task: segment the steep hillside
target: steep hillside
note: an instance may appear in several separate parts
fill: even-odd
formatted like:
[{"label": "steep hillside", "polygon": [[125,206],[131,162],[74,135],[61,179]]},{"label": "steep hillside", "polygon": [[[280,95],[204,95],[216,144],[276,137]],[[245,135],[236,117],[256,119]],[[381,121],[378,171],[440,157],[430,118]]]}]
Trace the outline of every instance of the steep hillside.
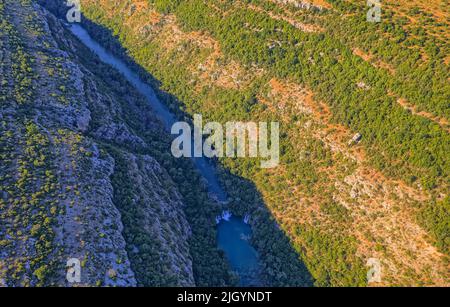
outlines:
[{"label": "steep hillside", "polygon": [[[230,204],[236,214],[251,212],[254,217],[254,244],[267,266],[277,261],[263,253],[281,247],[269,240],[271,229],[264,214],[258,215],[260,208],[267,206],[273,219],[282,229],[316,281],[320,286],[367,285],[365,263],[371,258],[380,259],[383,267],[383,285],[448,285],[450,281],[448,266],[449,244],[449,166],[450,137],[448,133],[450,90],[448,80],[448,41],[403,24],[394,5],[387,5],[382,23],[374,24],[366,22],[366,6],[352,1],[329,1],[301,8],[292,1],[133,1],[83,0],[82,5],[85,17],[84,24],[96,38],[118,55],[123,56],[123,50],[116,48],[118,41],[133,60],[160,81],[162,89],[175,95],[181,103],[172,103],[171,107],[187,114],[201,113],[207,121],[281,121],[282,162],[277,169],[261,170],[256,160],[222,159],[222,180],[234,200]],[[439,21],[431,18],[418,22],[432,32],[446,31]],[[361,143],[348,145],[355,133],[363,135]],[[245,186],[232,174],[250,180],[256,187]],[[262,197],[248,191],[260,190]],[[442,15],[447,13],[443,4]]]},{"label": "steep hillside", "polygon": [[[257,272],[250,272],[251,285],[285,286],[450,286],[450,132],[449,0],[413,1],[382,1],[381,22],[368,22],[366,1],[308,0],[80,0],[83,16],[80,26],[155,89],[155,94],[178,119],[191,121],[194,114],[202,114],[204,122],[280,122],[280,165],[273,169],[260,168],[260,158],[214,160],[218,179],[229,201],[217,201],[191,159],[175,159],[170,150],[173,137],[169,135],[144,95],[118,71],[107,65],[72,34],[66,21],[66,0],[0,0],[0,286],[69,286],[66,263],[73,258],[81,260],[83,286],[226,286],[239,284],[239,276],[233,272],[224,252],[218,249],[216,219],[226,207],[236,216],[247,217],[253,234],[239,238],[254,247],[257,254]],[[381,262],[381,283],[368,283],[367,273],[373,260]]]},{"label": "steep hillside", "polygon": [[80,259],[82,266],[82,285],[121,286],[169,286],[222,285],[234,283],[222,254],[217,250],[215,240],[214,217],[220,208],[210,200],[190,161],[175,161],[169,154],[170,140],[145,100],[114,70],[103,64],[66,29],[60,21],[34,1],[0,0],[0,132],[0,279],[8,286],[68,285],[66,278],[66,262],[71,258]]}]

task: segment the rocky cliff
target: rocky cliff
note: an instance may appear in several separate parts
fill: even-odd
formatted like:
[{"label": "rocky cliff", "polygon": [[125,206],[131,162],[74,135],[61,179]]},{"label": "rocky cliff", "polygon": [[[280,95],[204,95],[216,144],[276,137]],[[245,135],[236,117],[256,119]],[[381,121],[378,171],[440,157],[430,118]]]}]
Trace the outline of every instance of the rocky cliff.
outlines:
[{"label": "rocky cliff", "polygon": [[142,285],[195,285],[192,254],[190,249],[191,227],[185,214],[186,201],[168,172],[171,166],[168,160],[163,166],[157,161],[165,152],[168,138],[149,106],[118,73],[103,64],[79,42],[70,33],[60,21],[38,4],[30,1],[0,0],[0,7],[0,145],[0,280],[7,286],[71,285],[66,280],[66,262],[72,258],[80,259],[81,267],[81,285],[129,286]]}]

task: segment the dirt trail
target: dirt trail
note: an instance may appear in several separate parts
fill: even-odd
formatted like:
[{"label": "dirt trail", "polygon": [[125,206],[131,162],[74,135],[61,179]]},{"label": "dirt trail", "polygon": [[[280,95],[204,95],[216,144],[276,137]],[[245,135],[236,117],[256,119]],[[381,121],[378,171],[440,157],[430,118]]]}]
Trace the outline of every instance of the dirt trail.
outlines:
[{"label": "dirt trail", "polygon": [[374,56],[370,54],[365,53],[365,52],[358,48],[353,48],[353,53],[357,56],[361,58],[365,61],[369,63],[376,68],[381,68],[387,70],[391,75],[395,75],[396,72],[394,68],[389,64],[383,61],[376,59],[374,59]]},{"label": "dirt trail", "polygon": [[420,116],[428,119],[434,122],[440,126],[445,130],[450,133],[450,124],[448,120],[447,119],[438,117],[430,113],[423,111],[418,111],[416,107],[410,104],[406,99],[400,98],[396,100],[401,106],[412,113],[412,114]]},{"label": "dirt trail", "polygon": [[304,32],[311,33],[319,33],[324,31],[324,29],[316,25],[310,24],[300,23],[302,22],[297,21],[292,17],[279,15],[269,11],[267,11],[260,7],[255,5],[250,4],[246,6],[252,10],[259,13],[264,13],[266,14],[273,19],[280,21],[284,21],[290,24],[294,27]]},{"label": "dirt trail", "polygon": [[[416,107],[409,103],[406,99],[398,98],[397,101],[401,106],[407,110],[409,110],[412,114],[420,116],[428,119],[438,124],[444,129],[450,133],[450,124],[447,119],[436,116],[428,112],[422,111],[418,111]],[[370,54],[365,53],[365,52],[358,48],[354,48],[353,53],[357,56],[361,58],[372,65],[377,68],[381,68],[387,70],[391,75],[395,75],[395,70],[391,65],[380,60],[374,60],[374,56]],[[394,96],[391,92],[389,95]]]},{"label": "dirt trail", "polygon": [[[299,127],[299,134],[310,133],[312,137],[320,140],[334,153],[343,155],[356,163],[356,169],[349,175],[342,177],[339,170],[333,166],[317,170],[321,175],[328,178],[327,183],[320,183],[323,189],[333,191],[333,199],[349,211],[353,221],[344,228],[358,239],[358,254],[364,259],[375,257],[381,260],[386,272],[386,284],[402,284],[400,272],[412,271],[420,277],[427,272],[438,285],[446,285],[445,280],[439,276],[444,276],[445,266],[442,260],[444,256],[431,244],[427,232],[417,224],[412,203],[429,201],[430,196],[416,188],[411,187],[399,180],[391,179],[369,165],[366,151],[360,145],[348,146],[348,141],[354,134],[348,128],[333,123],[330,109],[323,103],[314,100],[314,94],[304,87],[293,82],[273,79],[268,83],[270,89],[268,98],[261,100],[268,104],[269,112],[277,112],[285,121],[289,122],[291,112],[297,112],[310,117],[313,123]],[[329,201],[317,195],[309,196],[292,183],[283,202],[283,211],[274,214],[283,225],[292,224],[300,214],[303,222],[320,225],[321,229],[325,226],[335,230],[336,224],[322,214],[320,204]],[[268,198],[270,202],[276,198]],[[296,142],[293,138],[293,147]]]}]

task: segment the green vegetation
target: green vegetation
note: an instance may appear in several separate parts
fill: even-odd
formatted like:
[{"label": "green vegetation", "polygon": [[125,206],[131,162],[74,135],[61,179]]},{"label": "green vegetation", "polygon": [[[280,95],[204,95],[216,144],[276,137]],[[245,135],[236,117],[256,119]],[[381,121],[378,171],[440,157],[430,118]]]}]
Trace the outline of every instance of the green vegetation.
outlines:
[{"label": "green vegetation", "polygon": [[399,96],[407,99],[420,109],[448,119],[450,118],[450,107],[449,103],[450,87],[448,82],[449,70],[448,66],[443,63],[450,51],[450,47],[444,35],[438,33],[434,34],[430,33],[438,30],[445,26],[427,15],[425,12],[421,12],[421,16],[413,26],[409,25],[410,21],[398,14],[391,8],[384,8],[382,22],[378,24],[364,22],[366,8],[364,6],[344,4],[338,1],[330,1],[337,10],[334,16],[346,13],[350,16],[340,23],[342,19],[332,18],[326,18],[326,24],[329,34],[350,46],[362,48],[366,52],[373,55],[378,59],[385,61],[393,66],[395,73],[390,74],[386,71],[380,73],[381,77],[377,78],[377,86],[383,86]]},{"label": "green vegetation", "polygon": [[[297,228],[296,233],[303,243],[296,246],[301,251],[304,245],[310,254],[307,256],[309,265],[311,269],[311,274],[317,279],[316,286],[327,286],[331,285],[345,287],[365,286],[367,281],[366,278],[367,270],[361,260],[356,255],[356,242],[339,236],[334,234],[324,234],[312,229],[308,229],[301,226]],[[306,254],[301,256],[306,258]]]},{"label": "green vegetation", "polygon": [[[327,101],[331,106],[336,120],[363,134],[366,145],[374,148],[372,160],[377,167],[391,175],[405,177],[413,175],[421,179],[424,187],[434,189],[442,177],[446,178],[450,177],[450,164],[447,154],[450,150],[450,135],[436,124],[409,113],[396,103],[394,98],[387,95],[386,89],[390,89],[393,82],[386,73],[381,72],[362,60],[357,60],[348,47],[329,35],[303,33],[286,22],[274,20],[268,16],[244,8],[231,9],[227,18],[211,13],[206,3],[200,0],[182,2],[175,6],[175,1],[166,1],[166,11],[172,9],[187,30],[208,30],[220,43],[222,48],[230,57],[235,58],[246,64],[254,64],[261,65],[280,77],[290,77],[310,86],[320,99]],[[434,99],[423,102],[436,107],[441,106],[449,116],[450,87],[445,82],[443,87],[437,91],[428,91],[429,86],[415,87],[432,94]],[[357,84],[361,79],[375,86],[366,91],[357,90]],[[267,41],[276,40],[282,42],[282,46],[271,49],[267,47]],[[265,29],[255,34],[253,28],[246,27],[246,23],[251,23],[253,27]],[[226,0],[225,9],[230,7],[231,3]],[[139,54],[149,54],[143,48]],[[312,66],[309,57],[313,58],[314,63]],[[400,161],[395,164],[391,161]],[[410,95],[416,97],[414,93]]]},{"label": "green vegetation", "polygon": [[[108,152],[112,154],[116,163],[116,167],[113,177],[113,182],[115,190],[115,197],[114,202],[121,212],[125,229],[124,232],[129,256],[132,263],[132,267],[141,286],[177,286],[183,278],[173,274],[173,268],[161,266],[161,243],[144,225],[152,221],[142,221],[144,204],[136,203],[134,195],[138,195],[135,187],[130,184],[128,170],[129,162],[120,151],[107,145]],[[193,234],[189,241],[190,251],[193,258],[195,285],[202,286],[233,285],[235,282],[229,274],[224,261],[224,257],[215,247],[215,233],[213,226],[214,214],[218,214],[212,203],[208,202],[206,193],[193,185],[187,183],[186,173],[176,169],[175,163],[170,172],[174,179],[178,182],[178,186],[186,197],[184,198],[188,206],[186,210],[188,220],[192,228]],[[198,177],[192,169],[190,176]],[[164,165],[168,165],[167,159]],[[187,272],[179,272],[184,275]]]},{"label": "green vegetation", "polygon": [[[32,102],[33,95],[32,80],[34,76],[32,66],[31,68],[32,60],[24,48],[21,36],[15,28],[9,21],[8,15],[6,13],[4,7],[5,5],[3,1],[0,4],[0,14],[1,18],[0,25],[0,34],[6,44],[7,44],[12,55],[12,63],[11,68],[14,87],[11,94],[13,99],[15,100],[17,104],[23,104]],[[2,88],[8,83],[7,79],[2,79]],[[1,100],[5,100],[9,98],[8,96],[3,96]],[[2,91],[2,95],[7,94]]]},{"label": "green vegetation", "polygon": [[[33,67],[34,59],[27,49],[24,37],[13,24],[12,18],[6,6],[11,4],[3,0],[0,3],[0,53],[2,57],[1,67],[0,106],[4,110],[16,108],[17,112],[1,118],[0,123],[0,196],[0,219],[2,223],[1,231],[3,235],[1,241],[2,251],[16,257],[0,264],[0,277],[8,277],[9,284],[14,286],[45,285],[51,282],[57,264],[53,257],[57,251],[53,243],[55,221],[60,212],[56,208],[59,185],[57,180],[49,138],[32,119],[33,113],[31,106],[36,95],[33,83],[35,76]],[[22,26],[27,30],[40,28],[34,20],[30,19]],[[17,4],[21,7],[31,7],[31,1],[22,0]]]},{"label": "green vegetation", "polygon": [[450,218],[449,220],[450,212],[450,198],[448,195],[444,200],[432,202],[430,206],[427,206],[420,216],[423,224],[430,230],[437,241],[437,247],[445,253],[450,255]]},{"label": "green vegetation", "polygon": [[[322,27],[325,31],[303,32],[287,21],[271,18],[268,14],[249,8],[248,4],[257,5],[268,11],[282,14],[281,8],[270,1],[216,1],[212,4],[203,0],[182,1],[172,0],[148,1],[161,13],[174,14],[185,31],[205,32],[219,42],[221,50],[227,60],[235,60],[247,67],[259,66],[268,73],[245,88],[236,89],[213,86],[194,88],[190,68],[185,63],[196,63],[200,49],[187,43],[168,50],[152,40],[145,40],[123,24],[130,4],[124,3],[114,8],[116,14],[111,15],[105,7],[87,5],[83,8],[91,34],[118,55],[130,61],[129,57],[161,82],[152,82],[179,99],[166,100],[168,106],[180,116],[202,112],[204,118],[213,121],[278,120],[277,116],[269,112],[259,99],[261,93],[267,91],[266,85],[270,77],[292,80],[313,89],[316,101],[324,101],[331,108],[333,121],[363,135],[362,143],[366,150],[371,165],[390,177],[401,179],[432,194],[445,190],[450,176],[450,137],[447,131],[432,120],[413,114],[397,103],[397,98],[404,97],[419,109],[448,119],[450,114],[449,101],[448,67],[441,64],[448,48],[442,41],[430,39],[423,43],[429,59],[424,65],[417,61],[420,51],[402,46],[414,43],[400,38],[407,36],[402,27],[390,27],[392,14],[382,24],[368,24],[365,20],[365,7],[347,2],[332,2],[337,10],[299,12],[293,8],[296,20]],[[282,231],[288,232],[296,250],[319,285],[363,285],[365,278],[363,262],[355,256],[355,239],[345,231],[346,223],[352,222],[347,211],[330,200],[334,190],[321,188],[326,179],[317,169],[338,165],[345,157],[334,157],[321,141],[302,140],[306,159],[298,159],[298,148],[293,147],[292,138],[302,138],[295,134],[295,123],[305,124],[303,117],[293,116],[282,128],[281,144],[282,164],[287,168],[282,176],[274,177],[258,169],[256,160],[220,160],[224,170],[221,175],[222,181],[235,200],[231,205],[236,213],[253,212],[265,204],[259,196],[248,200],[250,193],[261,189],[266,199],[270,199],[269,210],[283,215],[287,201],[301,202],[297,199],[283,199],[291,186],[299,186],[306,195],[324,195],[325,201],[320,206],[320,211],[341,227],[332,236],[325,230],[316,230],[313,225],[284,224]],[[273,255],[295,268],[297,259],[288,252],[290,243],[277,238],[264,243],[272,229],[270,225],[271,214],[256,214],[254,246],[261,252],[266,271],[283,272]],[[424,224],[440,243],[448,233],[431,203],[419,206],[427,218]],[[382,60],[393,64],[396,74],[391,74],[388,69],[381,69],[354,54],[353,48],[360,48]],[[275,284],[283,284],[288,278],[270,273],[268,279]],[[232,176],[242,177],[254,182],[256,187],[247,187]],[[319,261],[303,250],[328,255]],[[123,47],[118,44],[108,31],[103,31],[92,22],[104,26],[114,34]],[[380,39],[384,35],[394,36],[390,41]],[[357,85],[361,82],[367,85],[363,89]],[[271,255],[263,254],[270,249]]]},{"label": "green vegetation", "polygon": [[[0,178],[0,190],[3,194],[0,200],[0,217],[4,224],[10,226],[6,229],[7,233],[7,240],[2,240],[2,246],[7,250],[13,250],[19,247],[18,245],[29,242],[34,242],[34,250],[28,250],[26,255],[22,255],[6,269],[5,276],[11,276],[10,280],[14,285],[23,286],[30,285],[30,280],[22,278],[27,270],[31,270],[38,280],[37,285],[48,284],[55,268],[55,262],[50,255],[54,250],[53,241],[54,235],[53,225],[59,212],[51,209],[55,204],[51,196],[58,190],[58,184],[53,169],[50,165],[51,157],[48,149],[49,141],[47,137],[41,133],[35,124],[24,119],[24,126],[20,128],[4,121],[1,122],[2,131],[6,131],[0,138],[0,156],[2,157],[1,174],[5,174]],[[17,165],[18,176],[13,176],[11,172],[15,167]],[[29,269],[25,268],[25,263],[29,263]]]},{"label": "green vegetation", "polygon": [[[281,121],[281,168],[273,171],[261,170],[257,159],[240,160],[222,159],[216,161],[221,182],[230,197],[230,207],[236,215],[251,214],[252,244],[259,253],[263,269],[263,283],[275,286],[365,286],[367,269],[361,256],[360,239],[353,231],[353,205],[359,205],[357,192],[343,200],[335,198],[339,188],[327,173],[331,169],[341,182],[359,166],[356,162],[330,149],[323,139],[299,134],[310,122],[306,115],[275,100],[275,108],[284,108],[278,114],[265,102],[271,94],[269,82],[274,78],[304,85],[314,93],[314,101],[324,101],[331,111],[331,124],[342,125],[354,133],[361,133],[368,165],[390,178],[402,180],[432,200],[414,203],[418,221],[430,234],[439,250],[450,256],[450,202],[447,194],[450,180],[450,137],[446,121],[450,119],[449,48],[445,25],[419,7],[412,7],[407,13],[415,22],[396,12],[395,6],[385,8],[382,23],[374,24],[365,21],[367,7],[352,1],[329,0],[334,10],[302,10],[265,0],[186,1],[178,0],[149,0],[151,9],[174,16],[184,32],[194,36],[171,48],[151,39],[152,27],[158,28],[165,20],[151,24],[143,20],[138,32],[127,24],[127,17],[137,13],[132,1],[118,1],[113,8],[91,1],[83,6],[86,27],[94,37],[123,59],[158,90],[157,95],[181,120],[199,112],[207,121]],[[32,0],[0,0],[0,194],[0,249],[11,257],[0,262],[0,279],[7,276],[10,286],[55,285],[54,271],[61,269],[61,251],[55,244],[55,227],[70,194],[84,196],[77,185],[61,187],[56,150],[72,139],[70,164],[77,174],[89,172],[81,157],[92,157],[93,153],[79,145],[87,139],[96,139],[95,131],[102,125],[102,110],[93,98],[89,107],[92,118],[85,136],[67,129],[46,129],[39,124],[40,113],[35,110],[38,101],[45,106],[54,104],[65,110],[79,103],[73,99],[69,68],[65,66],[66,60],[47,42],[40,42],[45,29],[36,21]],[[163,168],[167,198],[178,190],[186,207],[182,209],[192,231],[188,244],[193,266],[195,283],[199,286],[235,286],[239,280],[229,270],[222,252],[217,249],[214,217],[220,213],[220,207],[209,199],[206,189],[190,160],[174,159],[170,152],[170,139],[157,122],[147,104],[116,71],[100,63],[90,52],[75,41],[55,37],[59,46],[70,54],[74,48],[81,53],[76,59],[94,75],[99,92],[111,94],[111,102],[120,106],[109,120],[122,123],[148,145],[130,142],[101,141],[102,155],[114,158],[115,168],[111,178],[114,190],[114,203],[121,213],[127,252],[140,286],[173,286],[186,276],[186,272],[175,272],[160,259],[161,242],[144,226],[141,193],[131,182],[130,155],[154,157]],[[211,51],[188,41],[204,34],[217,40],[223,63],[234,61],[250,72],[256,67],[265,72],[240,87],[218,86],[212,81],[205,85],[193,75],[193,63],[206,62]],[[365,228],[363,237],[374,243],[371,252],[390,257],[386,242]],[[64,1],[41,1],[61,14],[66,8]],[[409,266],[401,281],[408,284],[420,275]],[[313,31],[303,31],[291,21],[312,25]],[[401,97],[414,107],[413,113],[398,102]],[[167,228],[162,230],[163,239],[169,241]],[[98,240],[107,238],[108,234],[99,231]],[[116,280],[118,273],[112,270],[109,277]],[[45,101],[36,95],[49,92]],[[86,255],[83,266],[94,258]],[[403,264],[410,259],[392,259]],[[116,258],[116,264],[124,263],[122,258]],[[70,198],[70,208],[77,203]],[[291,20],[272,16],[289,16]],[[84,79],[86,87],[94,86]]]},{"label": "green vegetation", "polygon": [[[160,242],[145,224],[152,222],[143,220],[143,212],[145,205],[141,203],[143,199],[140,193],[129,178],[130,174],[130,154],[140,157],[148,155],[156,159],[161,166],[167,171],[167,178],[164,182],[165,192],[172,194],[175,188],[181,193],[182,199],[186,206],[183,210],[189,223],[192,233],[188,243],[193,262],[193,270],[196,286],[224,286],[237,284],[236,277],[231,274],[225,260],[223,253],[217,249],[215,223],[215,216],[220,213],[220,208],[210,201],[206,188],[202,184],[199,176],[190,160],[177,160],[170,153],[171,139],[157,122],[149,105],[123,78],[118,72],[106,65],[99,64],[93,65],[96,60],[86,48],[79,44],[79,50],[83,52],[81,58],[85,67],[96,67],[92,70],[95,75],[99,84],[113,93],[119,103],[121,112],[116,115],[122,120],[150,146],[141,147],[130,144],[118,144],[114,142],[103,143],[103,149],[115,159],[115,168],[112,178],[114,189],[114,203],[121,213],[124,230],[123,234],[127,244],[128,255],[140,286],[179,286],[180,276],[171,273],[174,268],[162,266],[160,256]],[[94,131],[102,114],[97,114],[96,107],[92,106],[93,121],[91,127]],[[160,210],[160,204],[155,203],[155,210]],[[168,101],[172,97],[167,95],[164,99]],[[132,96],[132,99],[120,98]]]}]

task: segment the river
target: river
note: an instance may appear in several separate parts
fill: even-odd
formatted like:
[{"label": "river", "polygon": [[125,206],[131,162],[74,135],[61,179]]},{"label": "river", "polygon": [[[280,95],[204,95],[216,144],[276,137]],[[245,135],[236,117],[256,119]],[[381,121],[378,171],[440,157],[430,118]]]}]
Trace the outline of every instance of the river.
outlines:
[{"label": "river", "polygon": [[[249,242],[251,234],[251,227],[241,218],[232,216],[225,219],[220,219],[217,227],[218,231],[217,242],[218,240],[218,247],[224,251],[231,267],[240,277],[240,286],[254,285],[259,265],[258,256],[256,251]],[[98,43],[92,39],[88,32],[78,24],[72,24],[69,29],[80,41],[90,49],[105,63],[110,65],[122,73],[125,78],[144,96],[152,107],[156,115],[161,121],[169,134],[173,124],[177,121],[176,117],[170,111],[157,97],[152,87],[141,80],[140,77],[121,60],[109,52]],[[214,167],[206,158],[193,158],[195,166],[207,183],[209,192],[213,194],[220,202],[227,202],[227,195],[219,183]]]}]

